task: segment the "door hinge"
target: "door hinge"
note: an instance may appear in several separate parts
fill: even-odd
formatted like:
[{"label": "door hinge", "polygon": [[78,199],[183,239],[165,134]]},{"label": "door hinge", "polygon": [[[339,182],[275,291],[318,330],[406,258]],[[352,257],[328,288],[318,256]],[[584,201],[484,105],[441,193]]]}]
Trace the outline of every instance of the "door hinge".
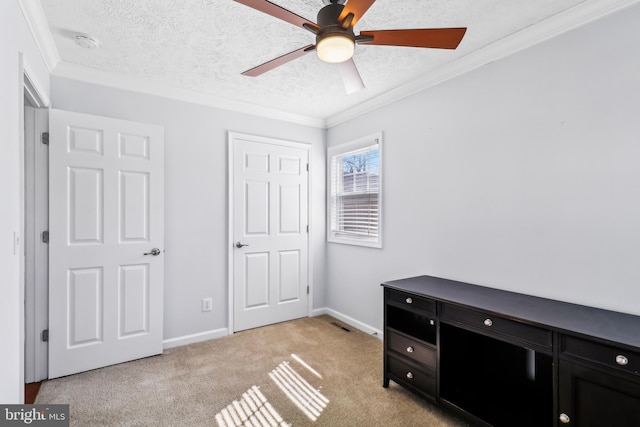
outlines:
[{"label": "door hinge", "polygon": [[311,293],[310,292],[310,288],[308,284],[307,289],[307,294]]},{"label": "door hinge", "polygon": [[42,144],[47,145],[49,145],[49,133],[47,132],[43,132],[41,136],[41,140]]},{"label": "door hinge", "polygon": [[41,235],[41,241],[44,243],[49,243],[49,231],[43,231]]},{"label": "door hinge", "polygon": [[41,334],[41,338],[43,342],[48,342],[49,340],[49,331],[48,329],[44,329]]},{"label": "door hinge", "polygon": [[306,232],[309,233],[309,225],[307,225],[306,228]]},{"label": "door hinge", "polygon": [[309,169],[309,163],[307,163],[306,166],[306,170],[308,173]]}]

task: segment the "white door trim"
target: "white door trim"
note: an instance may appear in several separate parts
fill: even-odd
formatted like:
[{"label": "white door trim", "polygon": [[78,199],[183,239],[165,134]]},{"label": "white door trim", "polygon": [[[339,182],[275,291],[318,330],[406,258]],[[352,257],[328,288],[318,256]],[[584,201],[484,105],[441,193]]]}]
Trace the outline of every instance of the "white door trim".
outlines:
[{"label": "white door trim", "polygon": [[50,100],[43,89],[41,84],[36,78],[31,66],[27,59],[23,55],[22,59],[23,71],[23,87],[26,97],[33,106],[39,108],[49,108],[51,104]]},{"label": "white door trim", "polygon": [[41,142],[41,134],[48,131],[48,110],[25,105],[25,178],[26,182],[25,193],[25,228],[23,241],[26,255],[25,268],[25,383],[37,382],[48,378],[48,343],[42,340],[41,332],[48,328],[48,244],[42,241],[42,232],[48,231],[48,146]]},{"label": "white door trim", "polygon": [[[40,232],[48,229],[48,173],[48,149],[40,143],[40,133],[48,130],[48,109],[50,101],[26,57],[21,52],[20,59],[22,78],[20,83],[24,96],[20,108],[22,140],[21,145],[22,156],[21,174],[24,180],[30,174],[29,188],[24,188],[21,199],[22,225],[20,233],[24,245],[20,245],[25,267],[20,283],[24,293],[24,318],[23,331],[25,343],[23,362],[23,383],[38,381],[48,378],[48,346],[46,342],[41,341],[40,332],[48,326],[48,249],[39,239]],[[25,117],[26,106],[34,108],[32,117]],[[27,125],[31,127],[28,132],[24,129]]]},{"label": "white door trim", "polygon": [[307,183],[308,194],[307,199],[308,208],[307,219],[309,226],[309,237],[307,240],[308,265],[307,278],[309,286],[307,317],[312,312],[313,302],[313,246],[311,242],[311,238],[313,226],[311,217],[312,207],[312,182],[311,173],[312,169],[311,148],[311,144],[307,143],[279,139],[229,131],[228,134],[228,208],[228,225],[227,254],[228,264],[227,268],[228,284],[228,334],[233,334],[235,330],[234,323],[234,270],[233,265],[235,252],[233,239],[234,221],[233,197],[234,195],[234,151],[233,147],[236,140],[245,139],[249,139],[255,142],[303,149],[309,152],[308,160],[309,164],[309,171]]}]

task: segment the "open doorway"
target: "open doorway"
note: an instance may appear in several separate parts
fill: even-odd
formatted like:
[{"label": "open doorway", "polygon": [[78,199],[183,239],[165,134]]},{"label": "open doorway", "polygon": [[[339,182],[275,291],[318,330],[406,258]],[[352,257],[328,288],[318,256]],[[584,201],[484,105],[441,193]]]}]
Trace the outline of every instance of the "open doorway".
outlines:
[{"label": "open doorway", "polygon": [[[46,241],[48,228],[48,147],[47,143],[48,121],[48,109],[49,103],[25,69],[24,76],[24,104],[23,108],[24,140],[23,183],[24,205],[23,250],[21,261],[24,280],[25,300],[25,328],[24,375],[26,384],[38,383],[48,377],[48,348],[47,343],[48,313],[48,249]],[[30,391],[35,388],[26,386],[25,403],[35,397]]]}]

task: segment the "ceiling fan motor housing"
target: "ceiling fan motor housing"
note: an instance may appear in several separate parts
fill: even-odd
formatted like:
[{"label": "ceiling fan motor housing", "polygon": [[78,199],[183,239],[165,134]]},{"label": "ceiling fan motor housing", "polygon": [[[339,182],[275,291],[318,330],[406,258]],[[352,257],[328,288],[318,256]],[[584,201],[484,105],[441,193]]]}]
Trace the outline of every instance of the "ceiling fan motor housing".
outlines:
[{"label": "ceiling fan motor housing", "polygon": [[339,19],[340,16],[345,6],[337,2],[325,6],[318,12],[317,19],[317,23],[320,28],[320,30],[316,38],[316,43],[329,36],[339,34],[349,38],[355,42],[355,35],[351,26],[345,29]]}]

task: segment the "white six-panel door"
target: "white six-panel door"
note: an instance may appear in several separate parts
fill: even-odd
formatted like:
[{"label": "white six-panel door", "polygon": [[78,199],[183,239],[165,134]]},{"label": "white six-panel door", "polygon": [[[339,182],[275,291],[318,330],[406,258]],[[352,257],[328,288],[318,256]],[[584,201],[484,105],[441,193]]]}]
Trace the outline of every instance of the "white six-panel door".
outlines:
[{"label": "white six-panel door", "polygon": [[[50,200],[49,377],[53,378],[161,353],[163,334],[164,202],[164,130],[158,126],[56,110],[50,110]],[[158,255],[149,254],[153,248],[159,249]]]},{"label": "white six-panel door", "polygon": [[231,133],[230,138],[230,149],[232,153],[232,196],[233,294],[233,330],[237,331],[308,316],[308,161],[309,151],[306,145],[258,137]]}]

